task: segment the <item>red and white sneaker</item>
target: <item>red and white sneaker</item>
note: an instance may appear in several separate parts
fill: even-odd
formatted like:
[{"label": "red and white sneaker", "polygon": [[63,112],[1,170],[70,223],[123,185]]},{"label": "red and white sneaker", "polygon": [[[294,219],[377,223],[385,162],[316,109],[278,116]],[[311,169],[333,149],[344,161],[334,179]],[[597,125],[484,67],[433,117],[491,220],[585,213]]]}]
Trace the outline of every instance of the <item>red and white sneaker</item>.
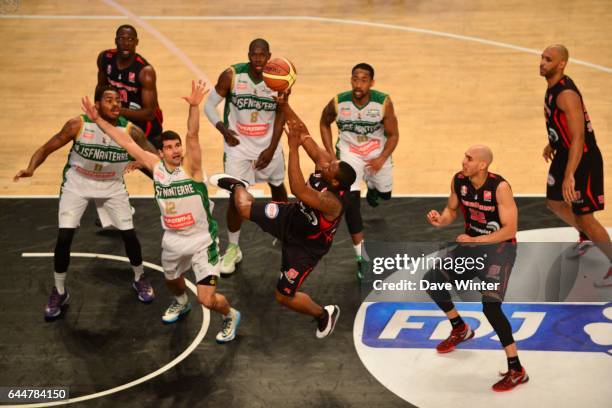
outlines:
[{"label": "red and white sneaker", "polygon": [[436,349],[438,353],[447,353],[453,351],[457,345],[470,339],[474,337],[474,332],[468,324],[464,324],[464,325],[453,329],[449,337],[437,345]]},{"label": "red and white sneaker", "polygon": [[589,240],[580,239],[567,253],[566,256],[567,259],[573,259],[581,257],[585,255],[589,250],[595,246],[593,242]]},{"label": "red and white sneaker", "polygon": [[612,266],[610,266],[606,275],[594,283],[594,286],[598,288],[602,288],[611,287],[612,285]]},{"label": "red and white sneaker", "polygon": [[509,391],[513,389],[518,385],[528,382],[529,378],[524,367],[523,366],[521,372],[514,370],[510,370],[504,373],[499,373],[503,378],[496,383],[492,386],[492,390],[496,392],[504,392]]}]

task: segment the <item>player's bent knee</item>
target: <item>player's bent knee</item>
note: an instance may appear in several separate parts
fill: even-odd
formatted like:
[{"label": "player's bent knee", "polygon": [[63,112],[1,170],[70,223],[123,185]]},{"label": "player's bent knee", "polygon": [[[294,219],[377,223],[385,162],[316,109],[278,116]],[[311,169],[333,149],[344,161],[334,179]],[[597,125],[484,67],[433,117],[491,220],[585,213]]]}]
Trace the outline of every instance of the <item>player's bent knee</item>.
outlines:
[{"label": "player's bent knee", "polygon": [[281,291],[277,288],[274,293],[276,301],[281,304],[285,304],[291,300],[294,296],[294,292],[290,291],[290,293],[285,293],[285,291]]}]

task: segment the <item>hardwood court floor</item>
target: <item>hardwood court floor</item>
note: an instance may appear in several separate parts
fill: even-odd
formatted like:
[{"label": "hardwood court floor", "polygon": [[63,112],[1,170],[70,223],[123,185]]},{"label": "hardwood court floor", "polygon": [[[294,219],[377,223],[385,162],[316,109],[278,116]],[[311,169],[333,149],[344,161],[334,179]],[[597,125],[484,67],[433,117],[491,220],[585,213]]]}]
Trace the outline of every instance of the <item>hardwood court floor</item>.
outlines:
[{"label": "hardwood court floor", "polygon": [[[508,178],[517,194],[543,194],[548,170],[540,155],[546,140],[542,106],[546,83],[538,74],[539,53],[547,44],[559,42],[567,45],[573,58],[600,66],[594,67],[571,61],[567,70],[583,93],[605,161],[605,175],[612,170],[612,101],[607,90],[612,89],[612,25],[612,3],[594,0],[533,2],[522,0],[500,2],[464,1],[435,1],[275,2],[266,0],[254,3],[232,2],[95,1],[21,1],[16,9],[0,17],[0,35],[4,42],[0,52],[0,156],[5,164],[0,171],[0,195],[57,194],[68,147],[48,158],[33,179],[14,184],[10,178],[26,164],[32,152],[58,130],[68,118],[79,115],[79,97],[92,94],[96,81],[95,59],[100,50],[113,47],[114,31],[119,24],[132,23],[139,31],[139,51],[156,67],[158,79],[159,100],[165,116],[165,128],[185,132],[186,106],[180,97],[189,90],[189,80],[202,74],[212,81],[230,64],[246,60],[248,42],[258,36],[270,40],[272,54],[286,56],[296,64],[299,76],[291,100],[318,140],[318,118],[323,107],[335,93],[348,89],[350,69],[356,62],[367,61],[376,68],[376,88],[389,93],[395,104],[400,126],[400,144],[394,156],[396,194],[446,194],[451,176],[458,169],[466,146],[480,142],[492,146],[496,157],[492,169]],[[222,139],[205,118],[201,121],[201,134],[206,171],[210,173],[222,170]],[[131,194],[150,194],[150,182],[139,174],[126,177]],[[612,224],[612,211],[608,209],[599,215],[608,225]],[[606,191],[612,191],[611,177],[606,178]],[[310,169],[311,163],[304,157],[303,168]]]}]

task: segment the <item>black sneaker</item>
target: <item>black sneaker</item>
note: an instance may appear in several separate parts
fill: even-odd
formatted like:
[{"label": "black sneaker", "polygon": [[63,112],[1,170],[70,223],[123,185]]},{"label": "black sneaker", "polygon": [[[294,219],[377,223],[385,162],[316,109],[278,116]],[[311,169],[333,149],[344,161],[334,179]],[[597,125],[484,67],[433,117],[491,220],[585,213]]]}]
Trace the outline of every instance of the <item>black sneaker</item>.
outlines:
[{"label": "black sneaker", "polygon": [[324,315],[318,319],[318,327],[316,333],[316,337],[320,339],[326,337],[332,333],[338,320],[340,313],[340,308],[336,305],[329,305],[324,307]]},{"label": "black sneaker", "polygon": [[245,189],[249,187],[249,183],[245,181],[227,174],[220,173],[212,175],[209,179],[209,183],[212,185],[228,191],[232,193],[236,186],[241,186],[245,188]]},{"label": "black sneaker", "polygon": [[366,200],[368,204],[372,207],[377,207],[379,204],[379,198],[380,198],[377,190],[368,188],[366,196]]}]

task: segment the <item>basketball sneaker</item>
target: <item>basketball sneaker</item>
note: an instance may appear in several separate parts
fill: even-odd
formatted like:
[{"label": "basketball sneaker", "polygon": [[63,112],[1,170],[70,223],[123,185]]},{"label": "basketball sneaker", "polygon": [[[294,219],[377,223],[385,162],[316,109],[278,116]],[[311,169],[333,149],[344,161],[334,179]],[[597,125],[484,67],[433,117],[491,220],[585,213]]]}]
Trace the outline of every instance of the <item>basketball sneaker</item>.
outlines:
[{"label": "basketball sneaker", "polygon": [[209,179],[209,183],[212,185],[228,191],[232,193],[236,186],[241,186],[245,188],[249,188],[249,183],[245,181],[227,174],[221,173],[212,175]]},{"label": "basketball sneaker", "polygon": [[379,198],[380,198],[377,190],[368,188],[366,196],[366,200],[368,204],[372,207],[377,207],[379,204]]},{"label": "basketball sneaker", "polygon": [[324,338],[330,335],[333,331],[338,320],[340,313],[340,308],[336,305],[328,305],[324,307],[324,315],[320,318],[317,319],[318,323],[318,327],[316,333],[316,337],[320,339]]},{"label": "basketball sneaker", "polygon": [[219,331],[216,337],[216,341],[220,344],[229,342],[233,340],[236,336],[236,332],[239,325],[240,324],[241,314],[239,311],[233,308],[230,308],[230,312],[227,317],[223,319],[223,323],[221,331]]},{"label": "basketball sneaker", "polygon": [[162,320],[165,324],[169,324],[174,323],[182,318],[191,311],[191,305],[190,301],[185,304],[180,304],[175,298],[170,305],[166,310],[163,316],[162,315]]},{"label": "basketball sneaker", "polygon": [[595,287],[600,288],[611,287],[612,285],[612,266],[610,266],[606,275],[602,278],[595,282],[594,285]]},{"label": "basketball sneaker", "polygon": [[585,255],[589,250],[595,246],[593,242],[587,239],[583,239],[581,238],[568,252],[566,256],[567,259],[573,259],[581,257]]},{"label": "basketball sneaker", "polygon": [[513,370],[511,369],[504,373],[499,373],[503,378],[497,382],[492,386],[492,390],[496,392],[502,392],[509,391],[513,389],[518,385],[528,382],[529,378],[524,367],[523,366],[521,371]]},{"label": "basketball sneaker", "polygon": [[138,281],[134,281],[132,285],[133,289],[137,292],[138,299],[144,303],[151,303],[154,299],[154,291],[150,283],[143,273]]},{"label": "basketball sneaker", "polygon": [[237,244],[229,244],[223,256],[220,268],[220,272],[224,274],[232,274],[235,270],[236,264],[241,262],[243,257],[240,249]]},{"label": "basketball sneaker", "polygon": [[364,258],[361,256],[356,256],[357,267],[356,274],[356,275],[358,282],[361,282],[363,280],[364,276],[363,270],[364,262]]},{"label": "basketball sneaker", "polygon": [[474,337],[474,333],[468,324],[463,324],[462,326],[452,329],[450,336],[437,345],[436,349],[438,353],[447,353],[453,351],[457,345],[470,339]]},{"label": "basketball sneaker", "polygon": [[63,295],[60,295],[56,288],[57,287],[53,287],[49,300],[45,308],[44,317],[46,321],[53,321],[61,315],[62,311],[62,307],[68,303],[69,298],[69,294],[67,289]]}]

